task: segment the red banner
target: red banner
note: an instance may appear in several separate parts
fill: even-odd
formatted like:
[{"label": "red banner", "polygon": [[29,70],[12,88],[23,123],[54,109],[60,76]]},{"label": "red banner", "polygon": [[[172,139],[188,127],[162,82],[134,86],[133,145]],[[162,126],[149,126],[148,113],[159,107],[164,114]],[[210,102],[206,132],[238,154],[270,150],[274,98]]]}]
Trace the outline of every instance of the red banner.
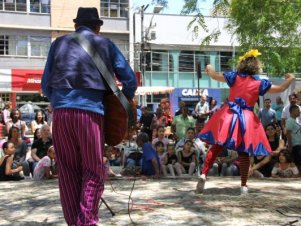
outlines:
[{"label": "red banner", "polygon": [[43,70],[22,69],[21,69],[12,69],[12,91],[41,91],[41,79],[43,72]]}]

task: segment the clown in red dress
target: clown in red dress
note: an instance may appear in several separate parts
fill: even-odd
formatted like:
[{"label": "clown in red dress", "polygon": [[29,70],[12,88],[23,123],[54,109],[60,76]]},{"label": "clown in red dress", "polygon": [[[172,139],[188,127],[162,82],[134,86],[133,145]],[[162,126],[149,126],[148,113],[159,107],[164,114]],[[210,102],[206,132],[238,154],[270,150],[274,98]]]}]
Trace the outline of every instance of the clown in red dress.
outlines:
[{"label": "clown in red dress", "polygon": [[259,96],[268,93],[276,93],[285,91],[295,78],[293,74],[285,74],[286,80],[280,85],[274,85],[269,81],[265,79],[260,79],[257,74],[261,71],[261,64],[256,56],[262,55],[256,50],[250,50],[241,57],[237,72],[229,72],[221,74],[214,71],[211,65],[207,65],[206,71],[209,76],[217,81],[226,82],[230,88],[229,96],[226,104],[211,117],[209,121],[197,136],[211,146],[206,156],[202,173],[196,188],[196,193],[202,193],[204,189],[207,174],[212,166],[215,159],[225,148],[237,151],[239,156],[241,179],[241,190],[242,194],[247,194],[248,190],[246,185],[249,171],[250,160],[248,156],[265,156],[271,154],[271,149],[262,124],[253,111],[254,106]]}]

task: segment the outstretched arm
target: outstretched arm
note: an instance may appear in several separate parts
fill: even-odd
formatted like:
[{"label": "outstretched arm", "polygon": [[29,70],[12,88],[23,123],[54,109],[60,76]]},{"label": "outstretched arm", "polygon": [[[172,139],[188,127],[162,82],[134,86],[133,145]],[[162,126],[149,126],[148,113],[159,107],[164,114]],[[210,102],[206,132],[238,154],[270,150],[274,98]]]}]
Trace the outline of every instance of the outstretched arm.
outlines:
[{"label": "outstretched arm", "polygon": [[266,92],[271,93],[277,93],[285,91],[294,80],[295,78],[294,74],[290,73],[286,73],[288,74],[285,74],[285,80],[282,84],[278,85],[272,85],[270,89]]},{"label": "outstretched arm", "polygon": [[219,73],[215,71],[211,65],[207,65],[205,70],[208,75],[213,79],[221,82],[225,82],[225,79],[222,73]]}]

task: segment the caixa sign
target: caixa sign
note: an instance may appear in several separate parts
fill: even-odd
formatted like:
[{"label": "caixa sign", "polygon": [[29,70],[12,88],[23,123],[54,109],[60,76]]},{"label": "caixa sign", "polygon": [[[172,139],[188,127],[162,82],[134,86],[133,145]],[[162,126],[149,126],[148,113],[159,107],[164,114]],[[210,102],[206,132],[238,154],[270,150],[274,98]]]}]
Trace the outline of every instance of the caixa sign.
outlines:
[{"label": "caixa sign", "polygon": [[204,95],[208,96],[208,90],[206,89],[195,89],[189,88],[187,89],[183,89],[182,92],[182,96],[186,96],[184,97],[191,96],[199,96]]}]

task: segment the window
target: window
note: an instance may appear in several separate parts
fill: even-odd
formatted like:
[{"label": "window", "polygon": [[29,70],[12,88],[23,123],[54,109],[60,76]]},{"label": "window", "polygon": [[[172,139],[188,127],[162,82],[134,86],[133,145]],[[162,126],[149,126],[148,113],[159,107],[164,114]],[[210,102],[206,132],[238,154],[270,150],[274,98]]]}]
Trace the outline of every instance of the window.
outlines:
[{"label": "window", "polygon": [[43,56],[47,56],[48,51],[50,47],[51,39],[47,37],[45,37],[31,36],[30,38],[31,52],[31,56],[36,56],[40,57]]},{"label": "window", "polygon": [[30,36],[20,36],[14,35],[6,36],[2,35],[1,37],[0,35],[0,55],[21,56],[27,56],[46,57],[51,43],[51,41],[50,37]]},{"label": "window", "polygon": [[231,69],[230,61],[232,58],[232,52],[220,52],[220,71],[224,72],[225,71],[230,71]]},{"label": "window", "polygon": [[3,10],[3,0],[0,0],[0,10]]},{"label": "window", "polygon": [[129,0],[103,0],[105,1],[101,1],[101,16],[106,17],[128,17],[128,4]]},{"label": "window", "polygon": [[50,13],[50,0],[30,0],[30,12],[39,13]]},{"label": "window", "polygon": [[167,65],[168,67],[167,58],[168,56],[166,51],[155,51],[157,52],[152,52],[152,60],[151,64],[152,68],[152,71],[167,71]]},{"label": "window", "polygon": [[8,36],[1,35],[0,38],[0,55],[8,55]]},{"label": "window", "polygon": [[[26,12],[26,0],[4,0],[4,2],[3,1],[3,0],[1,2],[1,8],[2,10],[11,11]],[[4,5],[2,4],[4,3]]]},{"label": "window", "polygon": [[179,58],[179,71],[182,72],[194,72],[194,52],[188,51],[181,51]]}]

